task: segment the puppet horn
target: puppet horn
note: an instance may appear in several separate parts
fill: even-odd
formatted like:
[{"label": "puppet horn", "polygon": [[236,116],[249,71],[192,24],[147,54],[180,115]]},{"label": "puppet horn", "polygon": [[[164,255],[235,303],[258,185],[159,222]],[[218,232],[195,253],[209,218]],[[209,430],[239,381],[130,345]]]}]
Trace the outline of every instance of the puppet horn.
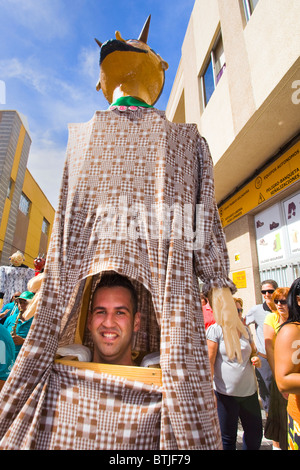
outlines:
[{"label": "puppet horn", "polygon": [[145,23],[138,39],[138,40],[147,44],[148,35],[149,31],[149,27],[150,23],[151,15],[149,15]]},{"label": "puppet horn", "polygon": [[102,44],[98,39],[94,38],[96,42],[101,49],[102,45]]}]

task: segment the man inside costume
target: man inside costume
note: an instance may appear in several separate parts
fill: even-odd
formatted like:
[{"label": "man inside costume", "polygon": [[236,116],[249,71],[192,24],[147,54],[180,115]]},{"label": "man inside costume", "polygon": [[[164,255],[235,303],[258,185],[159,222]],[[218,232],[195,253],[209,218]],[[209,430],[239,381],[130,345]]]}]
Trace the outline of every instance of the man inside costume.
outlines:
[{"label": "man inside costume", "polygon": [[128,279],[115,273],[111,273],[104,277],[102,277],[100,282],[95,289],[88,317],[88,327],[92,335],[94,346],[93,362],[102,363],[126,365],[134,365],[132,354],[132,337],[134,333],[138,331],[140,322],[140,314],[137,310],[137,305],[136,294],[133,286]]},{"label": "man inside costume", "polygon": [[[124,40],[118,31],[115,39],[100,44],[100,78],[98,84],[111,106],[105,111],[96,111],[90,122],[70,125],[67,153],[59,201],[41,289],[37,294],[40,298],[29,334],[2,392],[0,402],[0,449],[117,449],[136,450],[221,449],[221,440],[211,380],[198,280],[202,280],[204,293],[209,295],[216,321],[222,325],[229,357],[240,356],[238,329],[246,335],[244,325],[236,320],[236,309],[232,297],[235,287],[229,277],[229,261],[214,195],[213,167],[207,143],[200,135],[195,124],[176,124],[167,120],[164,112],[154,107],[163,87],[167,63],[147,45],[150,17],[137,40]],[[89,347],[93,343],[85,320],[95,287],[105,272],[114,271],[130,279],[137,290],[140,316],[140,326],[135,338],[134,351],[160,354],[161,385],[147,384],[125,377],[119,378],[95,368],[70,366],[55,362],[57,348],[79,343]]]}]

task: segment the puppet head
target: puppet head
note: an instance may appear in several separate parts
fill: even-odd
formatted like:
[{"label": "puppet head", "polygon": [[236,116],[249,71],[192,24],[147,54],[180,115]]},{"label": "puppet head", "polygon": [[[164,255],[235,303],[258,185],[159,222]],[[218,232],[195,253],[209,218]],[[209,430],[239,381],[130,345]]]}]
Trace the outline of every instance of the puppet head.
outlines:
[{"label": "puppet head", "polygon": [[121,96],[132,96],[142,100],[152,106],[158,99],[163,89],[165,78],[165,72],[168,68],[168,64],[147,45],[150,20],[149,15],[138,39],[123,40],[119,31],[115,32],[116,39],[109,40],[102,44],[96,39],[95,39],[100,48],[100,77],[96,89],[99,90],[101,88],[106,99],[111,103],[117,98]]},{"label": "puppet head", "polygon": [[23,254],[19,251],[18,251],[11,255],[11,257],[9,259],[12,266],[17,267],[21,266],[25,259]]}]

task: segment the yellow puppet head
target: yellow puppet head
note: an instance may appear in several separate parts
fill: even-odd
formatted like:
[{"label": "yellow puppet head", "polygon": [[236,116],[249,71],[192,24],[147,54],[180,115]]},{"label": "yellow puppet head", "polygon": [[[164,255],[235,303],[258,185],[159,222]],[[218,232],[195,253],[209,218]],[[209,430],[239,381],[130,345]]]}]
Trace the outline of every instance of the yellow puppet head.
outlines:
[{"label": "yellow puppet head", "polygon": [[18,251],[11,255],[11,257],[9,259],[12,266],[17,267],[21,266],[22,264],[25,260],[24,255],[19,251]]},{"label": "yellow puppet head", "polygon": [[100,48],[100,77],[96,88],[98,90],[102,89],[104,96],[110,104],[118,97],[117,93],[134,97],[142,100],[152,106],[158,99],[163,89],[165,78],[165,72],[168,68],[168,64],[147,45],[147,41],[150,21],[150,16],[149,16],[138,39],[134,39],[124,40],[118,31],[115,33],[116,39],[109,40],[102,44],[96,39],[95,39]]}]

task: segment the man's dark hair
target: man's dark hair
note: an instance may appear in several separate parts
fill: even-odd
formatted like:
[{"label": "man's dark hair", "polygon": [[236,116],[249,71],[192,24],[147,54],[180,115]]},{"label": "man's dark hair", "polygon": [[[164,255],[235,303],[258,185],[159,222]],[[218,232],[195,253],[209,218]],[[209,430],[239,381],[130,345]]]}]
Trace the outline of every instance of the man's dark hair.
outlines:
[{"label": "man's dark hair", "polygon": [[297,278],[292,284],[287,297],[288,306],[289,314],[288,322],[294,322],[299,323],[300,321],[300,306],[298,305],[297,296],[300,296],[300,278]]},{"label": "man's dark hair", "polygon": [[275,291],[278,287],[278,285],[276,281],[271,279],[267,279],[269,280],[263,280],[261,283],[261,289],[263,285],[267,284],[271,284],[273,287]]},{"label": "man's dark hair", "polygon": [[132,300],[133,308],[133,315],[135,315],[137,311],[138,305],[138,301],[136,289],[128,278],[113,271],[103,274],[99,282],[96,286],[94,293],[100,288],[104,288],[122,287],[127,289],[130,291]]}]

